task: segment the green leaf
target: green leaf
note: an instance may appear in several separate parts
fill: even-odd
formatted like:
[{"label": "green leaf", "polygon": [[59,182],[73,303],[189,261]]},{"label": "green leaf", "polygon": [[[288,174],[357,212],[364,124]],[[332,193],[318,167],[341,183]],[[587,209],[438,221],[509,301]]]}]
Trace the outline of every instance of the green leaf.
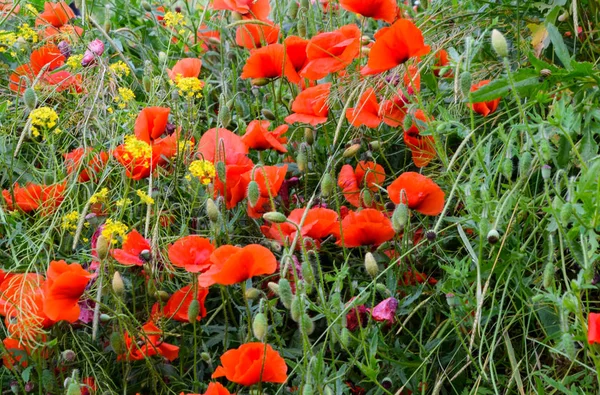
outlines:
[{"label": "green leaf", "polygon": [[567,70],[572,70],[571,58],[566,45],[560,33],[556,27],[551,23],[547,23],[547,29],[549,36],[554,48],[554,51],[559,59],[563,65]]},{"label": "green leaf", "polygon": [[[511,88],[510,83],[507,77],[504,77],[487,84],[471,94],[471,101],[474,103],[488,101],[507,96]],[[532,69],[522,69],[513,74],[514,86],[518,93],[521,94],[534,87],[538,87],[541,85],[538,73]]]}]

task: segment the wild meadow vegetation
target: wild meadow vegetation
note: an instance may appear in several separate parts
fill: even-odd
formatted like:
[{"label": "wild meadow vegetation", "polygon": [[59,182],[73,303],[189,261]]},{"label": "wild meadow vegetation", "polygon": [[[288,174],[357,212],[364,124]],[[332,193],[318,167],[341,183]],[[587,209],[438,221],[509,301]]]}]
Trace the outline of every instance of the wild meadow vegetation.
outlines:
[{"label": "wild meadow vegetation", "polygon": [[38,1],[0,0],[0,317],[1,393],[74,394],[443,394],[591,394],[600,392],[600,273],[597,268],[600,256],[600,70],[600,7],[595,0],[522,1],[518,0],[423,0],[418,4],[393,0],[178,0]]}]

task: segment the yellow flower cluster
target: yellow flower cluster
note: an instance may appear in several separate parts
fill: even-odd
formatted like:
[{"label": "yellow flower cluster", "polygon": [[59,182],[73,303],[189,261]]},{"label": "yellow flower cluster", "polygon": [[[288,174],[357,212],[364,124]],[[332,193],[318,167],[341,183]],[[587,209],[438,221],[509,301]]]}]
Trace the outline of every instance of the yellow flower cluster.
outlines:
[{"label": "yellow flower cluster", "polygon": [[[0,30],[0,53],[4,53],[8,51],[8,49],[12,47],[19,42],[30,41],[35,44],[38,40],[38,35],[34,30],[30,28],[28,24],[22,24],[16,32],[12,32],[4,30]],[[20,51],[24,51],[27,49],[22,45],[18,45]],[[16,57],[16,52],[13,50],[10,51],[11,55]]]},{"label": "yellow flower cluster", "polygon": [[[182,27],[186,26],[186,21],[185,23],[184,17],[182,13],[166,12],[164,16],[165,27],[174,28]],[[179,29],[177,33],[182,34],[186,31],[183,29]]]},{"label": "yellow flower cluster", "polygon": [[[16,34],[13,32],[9,32],[4,30],[0,30],[0,53],[5,53],[7,52],[9,47],[11,47],[16,43],[18,38]],[[14,56],[14,51],[10,53]]]},{"label": "yellow flower cluster", "polygon": [[29,41],[33,43],[37,43],[39,38],[37,32],[33,29],[27,24],[24,24],[19,27],[17,31],[17,35],[25,40]]},{"label": "yellow flower cluster", "polygon": [[119,89],[118,87],[119,96],[115,97],[114,100],[118,105],[119,108],[124,109],[130,101],[134,100],[135,99],[135,95],[133,91],[132,90],[128,88],[120,87]]},{"label": "yellow flower cluster", "polygon": [[140,198],[141,202],[142,202],[148,205],[151,205],[155,203],[154,199],[145,192],[146,191],[141,190],[137,190],[136,193],[139,198]]},{"label": "yellow flower cluster", "polygon": [[132,203],[132,200],[128,198],[123,198],[116,201],[115,204],[118,207],[122,207]]},{"label": "yellow flower cluster", "polygon": [[115,237],[120,236],[124,242],[127,234],[128,228],[126,225],[119,221],[114,221],[111,219],[107,219],[102,230],[101,234],[105,239],[110,240],[112,244],[118,243]]},{"label": "yellow flower cluster", "polygon": [[193,147],[193,142],[190,140],[187,140],[183,141],[178,141],[177,144],[177,151],[179,156],[185,155],[187,152],[191,152],[191,151]]},{"label": "yellow flower cluster", "polygon": [[202,91],[204,83],[195,77],[188,77],[186,78],[178,78],[176,84],[178,89],[179,95],[188,97],[189,98],[202,98]]},{"label": "yellow flower cluster", "polygon": [[110,70],[114,73],[119,77],[128,76],[130,75],[130,68],[122,61],[117,61],[109,66]]},{"label": "yellow flower cluster", "polygon": [[[49,130],[55,127],[59,118],[56,112],[52,108],[48,107],[41,107],[34,110],[29,114],[29,118],[31,122],[31,132],[34,137],[38,137],[40,134],[40,129],[45,130]],[[61,132],[60,128],[55,128],[54,131],[57,134]]]},{"label": "yellow flower cluster", "polygon": [[38,14],[38,10],[31,4],[29,3],[25,5],[25,7],[32,15],[36,15]]},{"label": "yellow flower cluster", "polygon": [[[205,160],[195,160],[190,164],[189,169],[191,175],[199,179],[203,185],[208,185],[216,175],[216,171],[214,166],[212,162]],[[190,179],[188,176],[188,180]]]},{"label": "yellow flower cluster", "polygon": [[152,148],[149,144],[144,141],[137,139],[135,135],[127,135],[124,140],[124,148],[126,152],[125,159],[150,159],[152,155]]},{"label": "yellow flower cluster", "polygon": [[94,194],[93,194],[89,200],[90,204],[94,204],[103,201],[105,201],[108,197],[109,192],[108,188],[102,188],[102,190],[101,191]]},{"label": "yellow flower cluster", "polygon": [[80,215],[77,211],[72,211],[71,213],[67,214],[62,217],[62,221],[61,228],[66,231],[67,231],[73,235],[77,228],[77,223],[79,219]]},{"label": "yellow flower cluster", "polygon": [[77,55],[72,55],[67,59],[66,63],[69,68],[74,69],[81,67],[81,63],[83,58],[83,54],[75,54]]}]

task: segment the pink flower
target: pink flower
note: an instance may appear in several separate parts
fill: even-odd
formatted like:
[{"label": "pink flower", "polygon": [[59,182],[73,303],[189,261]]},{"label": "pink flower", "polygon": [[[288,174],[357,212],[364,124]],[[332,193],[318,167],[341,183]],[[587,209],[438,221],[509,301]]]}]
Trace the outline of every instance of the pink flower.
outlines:
[{"label": "pink flower", "polygon": [[350,310],[346,317],[346,326],[349,331],[353,331],[357,330],[359,326],[365,327],[368,321],[368,313],[369,309],[364,305],[360,305]]},{"label": "pink flower", "polygon": [[86,50],[82,59],[81,64],[84,67],[86,67],[94,63],[95,59],[95,56],[93,52],[89,50]]},{"label": "pink flower", "polygon": [[89,50],[94,54],[98,56],[102,55],[104,51],[104,44],[101,40],[97,39],[94,40],[88,44],[88,50]]},{"label": "pink flower", "polygon": [[374,307],[370,312],[373,319],[377,321],[387,321],[390,323],[394,322],[396,310],[398,306],[398,300],[393,297],[391,297],[384,300]]}]

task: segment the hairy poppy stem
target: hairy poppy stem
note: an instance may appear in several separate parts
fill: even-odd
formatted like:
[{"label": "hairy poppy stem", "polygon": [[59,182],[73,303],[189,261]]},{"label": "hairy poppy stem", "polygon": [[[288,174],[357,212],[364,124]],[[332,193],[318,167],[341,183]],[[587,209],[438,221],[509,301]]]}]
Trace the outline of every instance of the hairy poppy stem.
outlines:
[{"label": "hairy poppy stem", "polygon": [[92,327],[92,340],[96,340],[98,330],[100,311],[100,306],[102,295],[103,287],[103,283],[104,259],[100,263],[98,270],[98,286],[94,311]]}]

